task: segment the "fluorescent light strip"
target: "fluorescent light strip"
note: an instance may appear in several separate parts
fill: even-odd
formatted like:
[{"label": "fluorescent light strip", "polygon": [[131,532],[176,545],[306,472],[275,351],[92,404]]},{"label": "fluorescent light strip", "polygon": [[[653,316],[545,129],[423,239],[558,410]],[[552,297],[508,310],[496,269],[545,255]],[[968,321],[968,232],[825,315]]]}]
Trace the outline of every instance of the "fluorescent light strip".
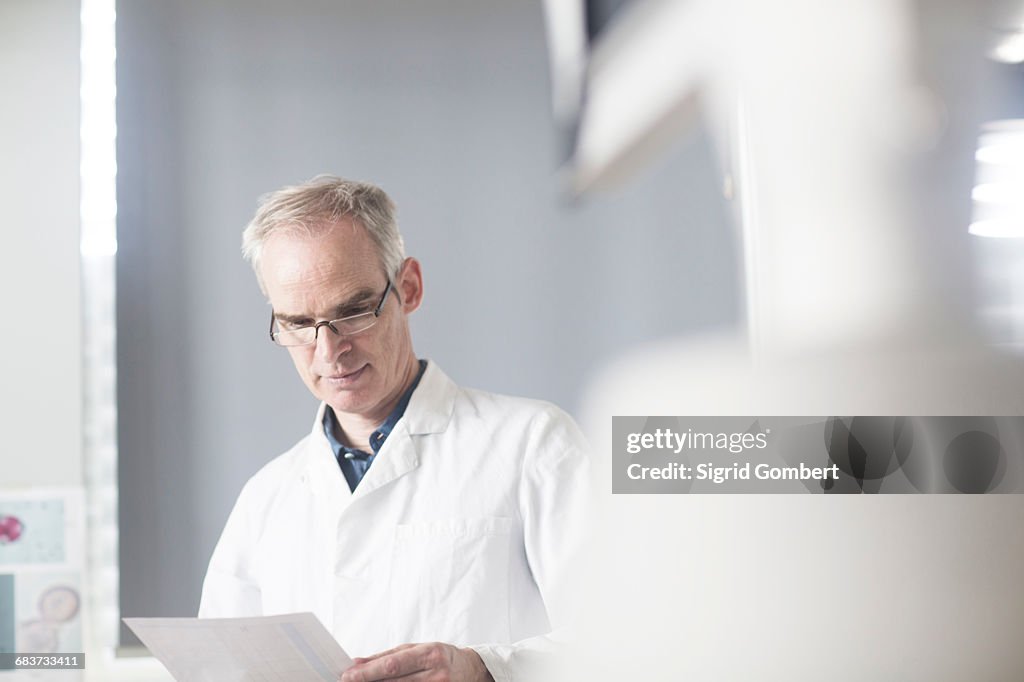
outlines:
[{"label": "fluorescent light strip", "polygon": [[80,175],[81,179],[81,250],[83,257],[110,256],[116,253],[116,73],[115,15],[114,0],[81,0],[81,125],[80,129],[81,145]]},{"label": "fluorescent light strip", "polygon": [[82,257],[83,363],[83,451],[87,507],[86,606],[86,648],[95,664],[86,679],[114,679],[108,668],[119,639],[119,606],[116,372],[115,273],[116,235],[116,83],[115,0],[81,0],[80,171],[80,252]]}]

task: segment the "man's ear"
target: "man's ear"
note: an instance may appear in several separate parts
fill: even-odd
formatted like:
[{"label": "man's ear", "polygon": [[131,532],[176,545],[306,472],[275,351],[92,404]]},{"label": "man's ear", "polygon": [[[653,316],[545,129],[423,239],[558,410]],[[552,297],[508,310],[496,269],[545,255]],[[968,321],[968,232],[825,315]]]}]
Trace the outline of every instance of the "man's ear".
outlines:
[{"label": "man's ear", "polygon": [[418,261],[410,257],[405,259],[399,273],[397,280],[394,285],[400,294],[402,310],[408,315],[417,309],[421,304],[423,296],[423,281],[421,267]]}]

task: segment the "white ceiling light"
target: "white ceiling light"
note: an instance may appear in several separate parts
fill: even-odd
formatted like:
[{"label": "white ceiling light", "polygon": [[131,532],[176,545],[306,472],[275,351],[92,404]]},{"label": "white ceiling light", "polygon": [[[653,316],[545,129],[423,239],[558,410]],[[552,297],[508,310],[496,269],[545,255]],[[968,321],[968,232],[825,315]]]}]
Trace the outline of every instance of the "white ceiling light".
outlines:
[{"label": "white ceiling light", "polygon": [[972,191],[973,207],[973,220],[968,233],[982,237],[1017,238],[1024,237],[1024,120],[992,121],[983,127],[976,153],[976,184]]},{"label": "white ceiling light", "polygon": [[990,49],[988,54],[990,58],[996,61],[1007,64],[1017,64],[1024,63],[1024,32],[1012,32],[1014,33],[1005,34],[1000,37],[995,45]]}]

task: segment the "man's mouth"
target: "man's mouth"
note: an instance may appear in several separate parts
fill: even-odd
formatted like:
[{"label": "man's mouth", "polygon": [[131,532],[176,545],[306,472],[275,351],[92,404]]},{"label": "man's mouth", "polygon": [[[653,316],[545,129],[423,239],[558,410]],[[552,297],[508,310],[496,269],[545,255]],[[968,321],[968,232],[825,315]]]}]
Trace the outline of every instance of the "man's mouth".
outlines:
[{"label": "man's mouth", "polygon": [[342,372],[332,375],[323,376],[322,378],[329,382],[332,385],[336,387],[344,387],[355,383],[361,377],[368,365],[364,365],[358,369],[348,372]]}]

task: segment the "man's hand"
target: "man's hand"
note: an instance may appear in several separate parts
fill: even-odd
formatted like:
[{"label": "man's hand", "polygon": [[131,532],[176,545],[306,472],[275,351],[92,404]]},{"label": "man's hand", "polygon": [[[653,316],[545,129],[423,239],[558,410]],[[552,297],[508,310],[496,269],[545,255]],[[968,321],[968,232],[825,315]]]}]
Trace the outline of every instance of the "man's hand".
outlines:
[{"label": "man's hand", "polygon": [[369,657],[354,659],[355,664],[341,675],[340,682],[374,682],[401,678],[405,682],[495,682],[478,654],[473,650],[436,642],[423,644],[405,644]]}]

